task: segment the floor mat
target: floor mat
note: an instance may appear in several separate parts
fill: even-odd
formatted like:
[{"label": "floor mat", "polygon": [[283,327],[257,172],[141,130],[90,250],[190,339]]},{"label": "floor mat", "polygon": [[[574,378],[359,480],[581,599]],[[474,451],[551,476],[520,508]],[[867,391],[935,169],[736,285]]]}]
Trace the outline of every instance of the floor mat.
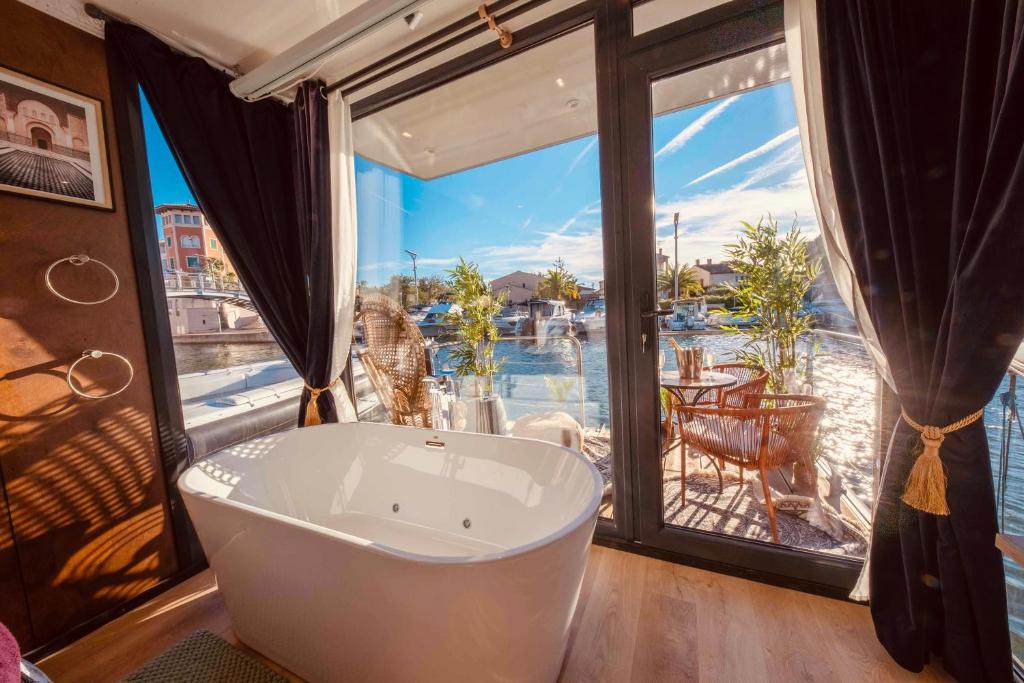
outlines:
[{"label": "floor mat", "polygon": [[199,630],[180,641],[132,674],[123,679],[123,683],[288,683],[287,679],[248,656],[211,632],[204,630]]}]

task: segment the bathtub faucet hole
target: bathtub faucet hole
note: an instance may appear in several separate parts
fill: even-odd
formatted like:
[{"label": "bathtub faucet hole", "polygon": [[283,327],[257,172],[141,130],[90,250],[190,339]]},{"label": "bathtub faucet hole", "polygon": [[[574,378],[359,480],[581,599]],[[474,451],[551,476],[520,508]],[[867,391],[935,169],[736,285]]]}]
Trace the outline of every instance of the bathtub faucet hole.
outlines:
[{"label": "bathtub faucet hole", "polygon": [[469,529],[470,528],[472,523],[471,522],[470,518],[465,518],[462,523],[463,527],[467,529]]}]

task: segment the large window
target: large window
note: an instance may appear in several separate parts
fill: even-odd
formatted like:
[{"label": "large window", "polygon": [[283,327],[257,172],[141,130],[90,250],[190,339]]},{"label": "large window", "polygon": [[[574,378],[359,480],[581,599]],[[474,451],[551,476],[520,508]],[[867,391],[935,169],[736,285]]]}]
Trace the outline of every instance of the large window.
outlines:
[{"label": "large window", "polygon": [[[255,409],[279,406],[284,414],[296,408],[302,382],[268,331],[238,279],[229,255],[202,258],[179,252],[172,233],[180,225],[203,225],[202,214],[164,213],[162,231],[168,254],[169,272],[164,274],[164,289],[178,375],[185,427],[189,429],[214,421],[244,418],[244,414]],[[156,204],[195,205],[195,200],[175,162],[148,105],[143,98],[143,119],[153,196]],[[202,249],[202,236],[180,234],[178,244],[181,248]],[[176,271],[183,264],[188,270]]]},{"label": "large window", "polygon": [[[383,295],[409,311],[427,343],[409,352],[429,355],[434,401],[429,421],[436,427],[548,439],[579,448],[605,473],[609,495],[601,512],[610,514],[612,464],[601,207],[597,140],[593,31],[585,28],[372,115],[355,123],[359,225],[359,292],[364,301]],[[458,328],[476,321],[456,313],[476,272],[493,304],[492,318],[499,337],[482,343],[495,360],[493,377],[465,364],[466,343],[458,340]],[[374,357],[373,340],[358,338],[356,349],[361,418],[410,424],[412,420],[386,412],[391,384],[367,374],[364,359]]]}]

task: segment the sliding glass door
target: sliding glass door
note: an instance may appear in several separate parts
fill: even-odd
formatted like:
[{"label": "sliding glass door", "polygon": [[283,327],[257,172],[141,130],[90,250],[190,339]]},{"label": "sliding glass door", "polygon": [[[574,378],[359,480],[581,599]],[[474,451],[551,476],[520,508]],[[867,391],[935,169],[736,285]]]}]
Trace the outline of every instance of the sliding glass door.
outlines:
[{"label": "sliding glass door", "polygon": [[[626,201],[633,310],[626,324],[633,352],[631,378],[635,392],[636,535],[641,543],[710,561],[837,588],[850,585],[866,551],[875,440],[874,373],[827,270],[806,177],[783,38],[781,7],[768,5],[703,23],[696,17],[689,30],[639,48],[624,61]],[[773,309],[763,304],[787,300]]]}]

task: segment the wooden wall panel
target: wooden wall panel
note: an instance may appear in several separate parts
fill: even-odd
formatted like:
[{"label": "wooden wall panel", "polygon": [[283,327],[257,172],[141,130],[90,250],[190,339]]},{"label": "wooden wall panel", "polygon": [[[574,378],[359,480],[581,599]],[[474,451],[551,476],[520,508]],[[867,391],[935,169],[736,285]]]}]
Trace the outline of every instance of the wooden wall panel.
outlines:
[{"label": "wooden wall panel", "polygon": [[[0,193],[0,459],[15,547],[27,599],[0,593],[0,606],[20,600],[30,612],[34,642],[21,644],[24,649],[39,645],[134,596],[177,570],[156,438],[154,412],[114,129],[103,41],[13,0],[0,0],[0,64],[103,101],[115,209],[114,213]],[[45,287],[43,274],[50,262],[77,253],[88,253],[116,269],[122,290],[111,301],[97,306],[81,306],[59,301]],[[115,351],[130,359],[136,371],[131,388],[113,398],[95,402],[72,396],[63,375],[85,348]],[[116,361],[101,360],[82,367],[81,380],[98,391],[119,385],[123,374]],[[105,286],[101,271],[82,267],[60,274],[62,286],[89,298]],[[10,559],[0,523],[0,591],[11,591]]]}]

